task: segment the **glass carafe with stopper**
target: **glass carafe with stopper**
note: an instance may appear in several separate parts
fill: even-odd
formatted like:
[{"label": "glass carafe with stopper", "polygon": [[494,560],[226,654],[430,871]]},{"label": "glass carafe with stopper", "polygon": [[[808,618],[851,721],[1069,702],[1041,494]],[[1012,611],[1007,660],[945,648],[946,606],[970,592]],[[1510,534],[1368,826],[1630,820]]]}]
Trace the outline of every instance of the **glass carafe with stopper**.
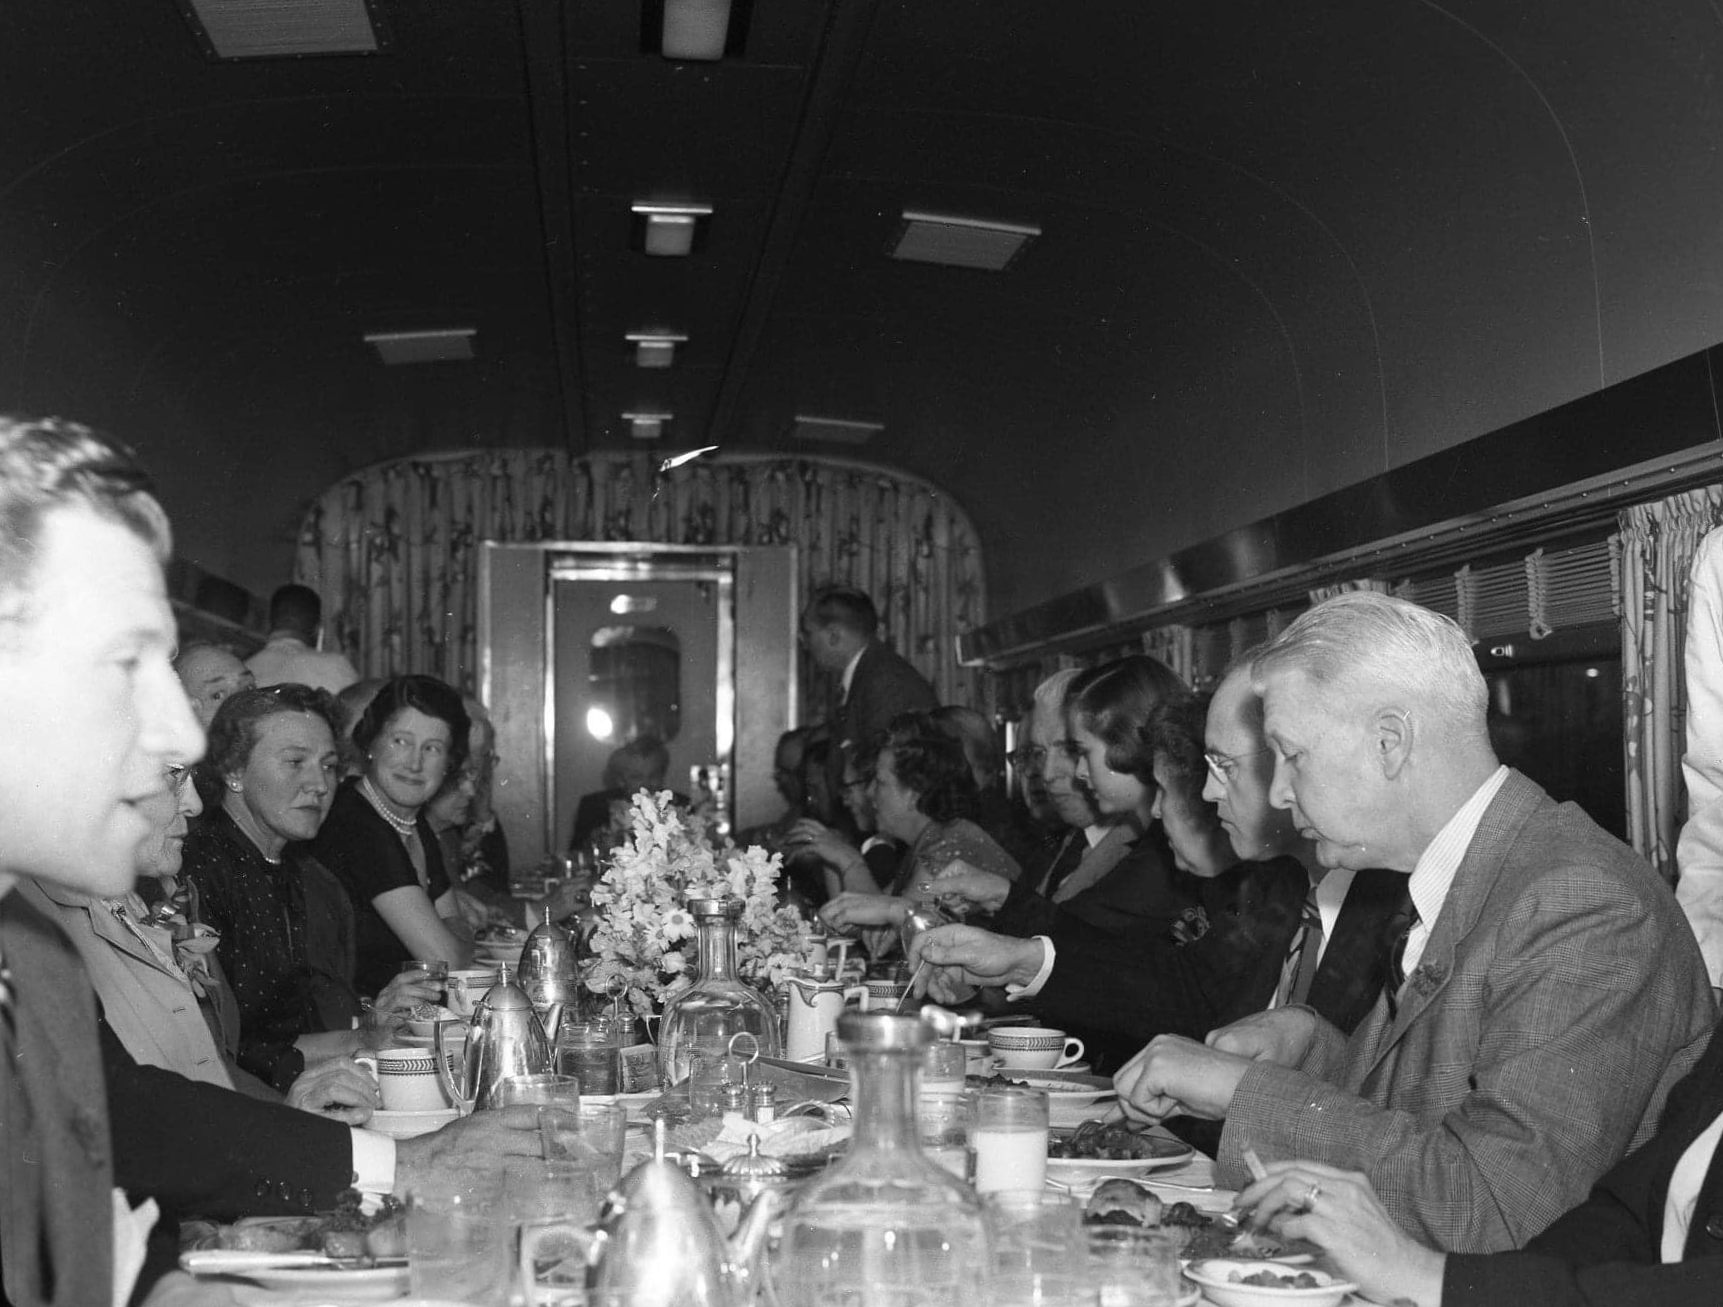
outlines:
[{"label": "glass carafe with stopper", "polygon": [[659,1068],[665,1088],[685,1082],[698,1058],[723,1058],[729,1055],[731,1038],[745,1031],[756,1038],[760,1056],[779,1057],[781,1048],[775,1010],[769,999],[740,981],[736,967],[736,926],[743,904],[737,899],[693,897],[686,903],[699,928],[698,973],[693,983],[665,1005],[659,1041]]},{"label": "glass carafe with stopper", "polygon": [[989,1262],[986,1228],[981,1204],[973,1190],[922,1154],[916,1124],[917,1085],[923,1054],[934,1035],[920,1018],[868,1013],[843,1015],[837,1029],[850,1061],[854,1123],[849,1152],[825,1174],[807,1182],[787,1213],[775,1285],[781,1307],[979,1307],[987,1301]]}]

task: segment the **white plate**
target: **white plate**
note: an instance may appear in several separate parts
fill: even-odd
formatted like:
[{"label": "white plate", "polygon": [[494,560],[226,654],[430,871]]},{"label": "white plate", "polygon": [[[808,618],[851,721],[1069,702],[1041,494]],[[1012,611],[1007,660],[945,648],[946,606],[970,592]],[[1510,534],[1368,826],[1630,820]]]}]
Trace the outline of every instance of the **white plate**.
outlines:
[{"label": "white plate", "polygon": [[1250,1274],[1265,1271],[1280,1276],[1299,1273],[1300,1269],[1282,1262],[1212,1258],[1192,1262],[1184,1268],[1184,1275],[1202,1288],[1205,1297],[1222,1307],[1337,1307],[1358,1286],[1321,1271],[1308,1270],[1321,1283],[1318,1288],[1283,1288],[1235,1283],[1227,1278],[1230,1273]]},{"label": "white plate", "polygon": [[245,1284],[233,1284],[234,1295],[241,1303],[263,1307],[295,1302],[342,1303],[385,1301],[401,1298],[410,1288],[410,1268],[402,1266],[361,1270],[288,1268],[246,1271],[242,1280],[261,1286],[265,1292],[247,1293]]},{"label": "white plate", "polygon": [[458,1118],[459,1112],[452,1107],[438,1110],[420,1111],[398,1111],[380,1110],[374,1111],[367,1127],[395,1139],[407,1139],[436,1131]]},{"label": "white plate", "polygon": [[1045,1171],[1049,1178],[1063,1184],[1078,1187],[1109,1178],[1141,1178],[1156,1171],[1179,1167],[1189,1160],[1193,1151],[1186,1145],[1182,1150],[1163,1157],[1135,1159],[1065,1159],[1048,1157]]}]

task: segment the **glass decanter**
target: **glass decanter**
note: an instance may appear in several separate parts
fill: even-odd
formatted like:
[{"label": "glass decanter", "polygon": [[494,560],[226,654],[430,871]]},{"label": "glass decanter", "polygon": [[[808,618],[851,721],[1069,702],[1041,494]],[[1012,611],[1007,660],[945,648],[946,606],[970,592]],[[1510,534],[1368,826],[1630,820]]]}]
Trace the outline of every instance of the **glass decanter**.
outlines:
[{"label": "glass decanter", "polygon": [[852,1077],[853,1131],[848,1153],[822,1176],[809,1180],[785,1215],[783,1242],[774,1284],[781,1307],[979,1307],[987,1301],[989,1271],[988,1234],[981,1204],[973,1190],[924,1155],[917,1140],[916,1107],[921,1061],[934,1033],[920,1018],[870,1013],[841,1016],[838,1033],[848,1053]]},{"label": "glass decanter", "polygon": [[737,899],[690,897],[686,906],[699,927],[698,969],[694,983],[667,1003],[662,1016],[658,1055],[662,1083],[666,1089],[688,1080],[695,1058],[723,1058],[730,1055],[730,1040],[737,1034],[748,1031],[758,1042],[759,1056],[780,1057],[781,1044],[775,1010],[770,1000],[738,979],[736,964],[736,925],[744,905]]}]

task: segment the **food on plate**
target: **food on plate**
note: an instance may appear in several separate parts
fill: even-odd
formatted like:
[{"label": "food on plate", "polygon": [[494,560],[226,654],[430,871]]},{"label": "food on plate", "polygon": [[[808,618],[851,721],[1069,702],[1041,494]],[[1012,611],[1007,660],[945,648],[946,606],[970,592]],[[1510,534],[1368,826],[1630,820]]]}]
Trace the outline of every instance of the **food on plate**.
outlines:
[{"label": "food on plate", "polygon": [[1303,1271],[1283,1274],[1264,1269],[1248,1274],[1233,1270],[1226,1276],[1229,1282],[1258,1287],[1286,1289],[1313,1289],[1326,1287],[1325,1282],[1313,1274]]},{"label": "food on plate", "polygon": [[1239,1229],[1184,1202],[1165,1203],[1146,1187],[1128,1179],[1112,1178],[1098,1186],[1085,1205],[1084,1222],[1091,1225],[1119,1225],[1161,1229],[1181,1239],[1181,1255],[1192,1258],[1223,1258],[1230,1257],[1277,1258],[1293,1253],[1315,1252],[1314,1246],[1304,1241],[1287,1241],[1269,1233]]},{"label": "food on plate", "polygon": [[404,1212],[398,1199],[385,1195],[378,1210],[368,1213],[362,1209],[363,1195],[349,1188],[338,1197],[336,1209],[306,1217],[256,1219],[217,1226],[202,1222],[188,1223],[181,1229],[185,1251],[213,1248],[262,1252],[318,1251],[335,1258],[363,1260],[405,1255]]},{"label": "food on plate", "polygon": [[527,933],[511,923],[491,922],[477,928],[474,932],[475,942],[482,943],[506,944],[524,941]]},{"label": "food on plate", "polygon": [[1082,1123],[1068,1135],[1050,1138],[1047,1156],[1051,1159],[1141,1160],[1167,1156],[1165,1143],[1122,1122],[1107,1123],[1097,1120],[1089,1120]]}]

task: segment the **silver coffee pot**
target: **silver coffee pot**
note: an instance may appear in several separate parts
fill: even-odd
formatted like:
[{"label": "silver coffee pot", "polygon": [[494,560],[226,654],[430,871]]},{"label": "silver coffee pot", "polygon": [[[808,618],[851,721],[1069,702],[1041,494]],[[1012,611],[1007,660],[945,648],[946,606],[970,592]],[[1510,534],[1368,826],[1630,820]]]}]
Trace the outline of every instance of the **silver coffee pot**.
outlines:
[{"label": "silver coffee pot", "polygon": [[579,1016],[580,983],[574,938],[547,918],[531,931],[525,942],[518,972],[519,984],[539,1017],[547,1039],[554,1045],[562,1016],[566,1012]]},{"label": "silver coffee pot", "polygon": [[490,989],[473,1010],[470,1031],[457,1069],[445,1048],[445,1027],[459,1023],[441,1020],[435,1024],[435,1068],[442,1087],[452,1104],[471,1101],[474,1112],[494,1106],[501,1082],[517,1077],[553,1071],[551,1046],[527,993],[506,978]]}]

